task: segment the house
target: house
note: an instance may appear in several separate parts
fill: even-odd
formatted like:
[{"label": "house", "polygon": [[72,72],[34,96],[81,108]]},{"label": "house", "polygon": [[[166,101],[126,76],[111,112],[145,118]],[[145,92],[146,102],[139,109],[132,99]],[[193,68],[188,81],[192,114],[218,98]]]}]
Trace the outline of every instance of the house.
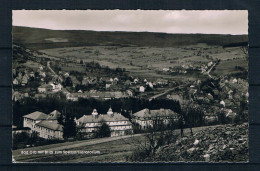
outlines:
[{"label": "house", "polygon": [[39,123],[39,122],[48,118],[48,115],[44,113],[37,111],[35,112],[34,112],[30,114],[23,116],[24,120],[23,125],[24,127],[28,127],[32,129],[33,131],[35,127],[35,124]]},{"label": "house", "polygon": [[171,69],[167,68],[164,68],[162,70],[165,72],[167,72]]},{"label": "house", "polygon": [[37,132],[38,132],[40,138],[41,137],[47,139],[63,139],[63,126],[59,124],[57,120],[43,120],[36,124],[35,125],[34,131]]},{"label": "house", "polygon": [[18,91],[14,91],[12,94],[12,99],[13,101],[17,101],[23,98],[24,97],[23,94],[19,93]]},{"label": "house", "polygon": [[62,90],[62,86],[59,82],[59,84],[50,83],[50,84],[52,87],[53,92],[57,92]]},{"label": "house", "polygon": [[19,83],[18,79],[16,77],[13,81],[13,85],[18,85]]},{"label": "house", "polygon": [[120,81],[119,80],[116,76],[113,81],[116,82]]},{"label": "house", "polygon": [[168,84],[168,80],[162,79],[157,79],[156,82],[157,84],[162,85],[167,85]]},{"label": "house", "polygon": [[46,73],[44,72],[40,72],[39,75],[44,78],[46,77]]},{"label": "house", "polygon": [[221,104],[224,108],[225,106],[225,102],[223,100],[220,102],[220,106]]},{"label": "house", "polygon": [[58,122],[57,120],[60,114],[57,110],[55,110],[49,114],[46,114],[42,112],[37,111],[27,115],[23,116],[24,120],[24,122],[23,124],[25,128],[30,128],[31,132],[35,132],[38,133],[39,136],[46,139],[63,139],[63,130],[62,125],[58,124]]},{"label": "house", "polygon": [[69,100],[74,101],[78,101],[79,97],[78,98],[78,93],[69,93],[67,94],[66,95],[66,99]]},{"label": "house", "polygon": [[47,95],[45,94],[35,94],[34,97],[36,100],[42,99],[47,97]]},{"label": "house", "polygon": [[233,84],[238,83],[238,80],[236,78],[232,80],[232,82]]},{"label": "house", "polygon": [[35,76],[35,75],[32,71],[29,75],[30,78],[34,78]]},{"label": "house", "polygon": [[144,86],[140,86],[139,88],[139,92],[145,92],[145,87]]},{"label": "house", "polygon": [[110,88],[111,84],[106,83],[106,89]]},{"label": "house", "polygon": [[133,95],[133,91],[129,89],[130,90],[126,90],[126,94],[130,97],[134,96]]},{"label": "house", "polygon": [[132,125],[128,118],[125,117],[119,113],[113,112],[111,106],[106,114],[99,114],[96,109],[94,109],[91,115],[84,115],[76,121],[77,126],[79,127],[81,132],[89,133],[93,133],[94,134],[99,128],[102,124],[102,123],[106,123],[109,127],[111,132],[111,137],[125,135],[134,133],[133,132],[133,130]]},{"label": "house", "polygon": [[150,110],[146,108],[133,114],[132,118],[132,122],[138,124],[140,128],[140,129],[144,129],[151,128],[155,126],[155,124],[161,124],[166,126],[172,123],[173,122],[177,122],[178,120],[178,114],[173,111],[169,109]]},{"label": "house", "polygon": [[65,77],[69,77],[70,76],[69,73],[65,73],[64,75]]},{"label": "house", "polygon": [[146,85],[147,85],[151,88],[155,87],[154,86],[152,82],[147,82]]},{"label": "house", "polygon": [[234,120],[237,115],[237,114],[232,111],[231,109],[226,109],[228,110],[224,110],[226,114],[225,115],[226,117],[232,119],[230,120]]},{"label": "house", "polygon": [[22,78],[22,80],[21,85],[24,86],[28,84],[28,77],[24,75]]},{"label": "house", "polygon": [[48,84],[43,84],[45,85],[40,85],[42,86],[38,87],[38,92],[41,93],[46,93],[47,91],[51,91],[52,90],[52,86]]}]

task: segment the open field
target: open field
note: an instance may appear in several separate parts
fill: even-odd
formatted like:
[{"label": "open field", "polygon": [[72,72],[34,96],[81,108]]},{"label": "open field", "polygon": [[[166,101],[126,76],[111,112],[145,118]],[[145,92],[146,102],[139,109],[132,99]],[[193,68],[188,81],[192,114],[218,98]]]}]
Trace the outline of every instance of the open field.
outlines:
[{"label": "open field", "polygon": [[[131,47],[109,46],[90,46],[78,47],[58,48],[46,49],[39,51],[48,54],[46,55],[57,57],[63,59],[68,59],[81,60],[85,62],[89,62],[94,61],[98,62],[103,66],[107,66],[111,68],[118,68],[116,67],[124,68],[128,71],[130,71],[132,75],[150,79],[164,78],[165,79],[180,79],[184,77],[170,75],[165,72],[162,72],[164,68],[170,68],[179,67],[183,65],[190,65],[198,67],[205,65],[213,60],[220,59],[222,60],[216,71],[220,71],[221,75],[233,71],[235,66],[242,66],[247,68],[245,57],[240,48],[236,47],[225,49],[221,46],[211,46],[204,44],[199,44],[197,45],[192,45],[185,47],[167,47],[163,48],[153,47]],[[67,71],[75,70],[75,66],[62,66],[62,70]],[[185,74],[186,79],[194,79],[194,75]],[[84,67],[77,67],[77,71],[84,72]]]},{"label": "open field", "polygon": [[[129,136],[115,137],[111,137],[98,139],[78,141],[74,142],[70,142],[55,144],[30,148],[14,150],[13,155],[14,159],[18,162],[78,162],[126,162],[126,156],[129,156],[134,149],[138,147],[138,144],[145,142],[145,134],[135,134],[134,136],[130,135]],[[20,151],[42,151],[47,151],[90,151],[94,150],[96,151],[100,151],[100,154],[90,155],[86,154],[78,155],[70,155],[58,154],[54,155],[48,154],[26,155],[22,155]],[[196,133],[209,128],[209,127],[213,128],[219,126],[217,125],[213,126],[210,126],[193,128],[193,132]],[[184,135],[190,136],[189,128],[184,130]],[[175,130],[174,132],[178,137],[181,130]]]}]

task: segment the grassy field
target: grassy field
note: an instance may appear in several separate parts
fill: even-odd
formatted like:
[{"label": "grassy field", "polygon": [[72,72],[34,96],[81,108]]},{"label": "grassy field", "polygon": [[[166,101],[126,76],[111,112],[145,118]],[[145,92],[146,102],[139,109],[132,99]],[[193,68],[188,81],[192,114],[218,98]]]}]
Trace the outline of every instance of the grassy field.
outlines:
[{"label": "grassy field", "polygon": [[[151,79],[165,78],[170,80],[179,79],[180,76],[173,76],[162,73],[158,74],[158,70],[162,72],[163,68],[176,67],[183,65],[191,65],[201,67],[199,66],[205,65],[214,59],[221,59],[222,61],[215,71],[220,74],[225,74],[233,70],[236,65],[246,67],[245,58],[239,47],[227,48],[225,49],[220,46],[211,46],[204,44],[199,44],[197,45],[190,45],[185,47],[166,47],[162,48],[156,47],[131,47],[109,46],[92,46],[78,47],[58,48],[46,49],[39,51],[51,56],[58,57],[62,59],[67,59],[82,60],[85,62],[89,62],[94,61],[98,62],[103,66],[108,66],[111,68],[118,68],[116,67],[124,68],[133,75],[139,77]],[[70,71],[76,68],[72,66],[61,66],[63,71]],[[185,78],[190,79],[194,79],[194,75],[187,75],[186,73]],[[77,71],[84,72],[83,68],[77,67]]]},{"label": "grassy field", "polygon": [[[16,150],[13,151],[13,155],[14,159],[18,162],[77,162],[126,162],[126,156],[131,155],[132,151],[137,148],[140,143],[144,143],[146,139],[145,140],[145,135],[141,135],[133,137],[134,136],[129,136],[125,138],[123,137],[118,139],[112,140],[114,137],[105,138],[99,139],[70,142],[49,145],[29,148]],[[85,154],[77,155],[51,154],[45,155],[47,154],[27,155],[21,155],[22,150],[31,151],[39,151],[43,150],[50,151],[60,150],[75,151],[79,150],[82,151],[90,151],[95,150],[100,151],[100,154],[91,154],[93,155]],[[194,133],[204,130],[208,128],[208,127],[201,127],[193,128]],[[187,136],[190,136],[190,129],[185,129],[183,133]],[[175,130],[173,133],[179,136],[181,130]],[[215,126],[209,126],[212,127],[217,127]]]}]

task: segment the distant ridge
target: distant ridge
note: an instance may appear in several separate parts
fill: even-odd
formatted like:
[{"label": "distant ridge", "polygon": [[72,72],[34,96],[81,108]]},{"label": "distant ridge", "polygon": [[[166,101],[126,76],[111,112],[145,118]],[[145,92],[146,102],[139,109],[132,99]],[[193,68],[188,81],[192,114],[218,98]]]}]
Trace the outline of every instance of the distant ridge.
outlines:
[{"label": "distant ridge", "polygon": [[[22,44],[29,48],[36,49],[41,49],[54,48],[65,47],[88,46],[98,46],[102,45],[104,46],[108,45],[129,46],[140,46],[163,47],[180,46],[197,44],[198,43],[205,43],[210,45],[214,45],[227,46],[230,44],[245,44],[245,42],[248,42],[248,35],[231,35],[209,34],[169,34],[165,33],[143,32],[106,32],[75,30],[53,30],[38,28],[23,27],[17,26],[13,26],[13,41],[16,43]],[[57,39],[57,42],[51,41]]]}]

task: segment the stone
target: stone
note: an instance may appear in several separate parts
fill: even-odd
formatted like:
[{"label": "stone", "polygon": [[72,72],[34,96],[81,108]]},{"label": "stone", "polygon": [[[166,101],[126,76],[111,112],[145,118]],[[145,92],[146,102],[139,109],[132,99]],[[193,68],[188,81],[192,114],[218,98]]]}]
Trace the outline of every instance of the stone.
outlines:
[{"label": "stone", "polygon": [[197,149],[193,147],[189,149],[188,148],[187,152],[191,153]]},{"label": "stone", "polygon": [[202,157],[204,157],[205,161],[208,161],[206,162],[210,161],[210,155],[208,154],[206,154]]},{"label": "stone", "polygon": [[196,139],[193,144],[195,145],[195,146],[199,144],[200,141]]}]

